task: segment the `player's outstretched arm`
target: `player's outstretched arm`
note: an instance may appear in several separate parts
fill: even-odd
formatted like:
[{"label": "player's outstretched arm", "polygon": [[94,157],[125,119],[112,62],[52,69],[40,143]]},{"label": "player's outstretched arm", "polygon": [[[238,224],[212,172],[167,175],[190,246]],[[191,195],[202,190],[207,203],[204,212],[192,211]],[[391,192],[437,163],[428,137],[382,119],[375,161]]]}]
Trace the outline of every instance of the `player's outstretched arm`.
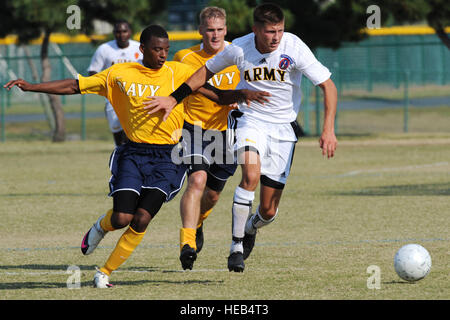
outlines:
[{"label": "player's outstretched arm", "polygon": [[256,101],[262,104],[269,101],[266,97],[270,97],[270,93],[265,91],[258,91],[245,89],[237,90],[222,90],[217,88],[207,83],[196,91],[202,94],[209,99],[221,105],[229,105],[240,102],[246,102],[249,107],[251,101]]},{"label": "player's outstretched arm", "polygon": [[80,90],[78,80],[72,79],[59,80],[41,83],[36,84],[32,84],[22,79],[18,79],[16,80],[12,80],[5,84],[3,87],[9,90],[15,86],[19,88],[24,91],[37,92],[52,94],[66,95],[75,94],[79,94]]},{"label": "player's outstretched arm", "polygon": [[325,157],[325,154],[329,158],[333,157],[337,146],[337,140],[335,134],[334,128],[335,124],[335,119],[337,107],[337,91],[336,87],[334,83],[330,78],[324,82],[318,85],[323,90],[324,96],[324,119],[323,130],[319,142],[320,148],[322,149],[322,153]]}]

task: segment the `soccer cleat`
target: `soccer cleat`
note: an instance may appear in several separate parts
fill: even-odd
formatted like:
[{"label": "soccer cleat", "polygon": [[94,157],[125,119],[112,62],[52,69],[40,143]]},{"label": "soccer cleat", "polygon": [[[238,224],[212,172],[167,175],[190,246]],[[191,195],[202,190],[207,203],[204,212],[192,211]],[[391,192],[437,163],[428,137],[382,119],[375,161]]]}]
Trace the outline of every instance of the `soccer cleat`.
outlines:
[{"label": "soccer cleat", "polygon": [[194,261],[196,260],[197,256],[197,255],[196,251],[187,244],[185,244],[182,249],[180,255],[180,261],[182,265],[183,270],[187,269],[192,270]]},{"label": "soccer cleat", "polygon": [[93,285],[96,288],[109,288],[113,287],[113,285],[109,283],[109,276],[97,269],[97,271],[95,275],[94,274]]},{"label": "soccer cleat", "polygon": [[196,234],[196,244],[197,250],[196,248],[196,253],[199,253],[202,249],[204,241],[203,228],[203,223],[198,229],[197,227]]},{"label": "soccer cleat", "polygon": [[257,230],[254,226],[253,223],[255,219],[258,219],[258,215],[252,214],[253,215],[249,215],[246,223],[244,236],[243,241],[243,259],[246,260],[252,251],[255,244],[256,234]]},{"label": "soccer cleat", "polygon": [[243,259],[246,260],[252,251],[255,244],[256,235],[256,231],[254,234],[246,233],[245,234],[243,240]]},{"label": "soccer cleat", "polygon": [[229,257],[228,258],[228,268],[231,273],[231,271],[238,272],[243,272],[245,267],[243,255],[241,252],[237,251],[232,253],[231,253]]},{"label": "soccer cleat", "polygon": [[84,236],[81,245],[81,250],[84,255],[88,255],[92,253],[98,245],[101,240],[102,240],[106,233],[101,227],[100,225],[100,221],[102,220],[105,215],[103,215],[99,217],[99,218]]}]

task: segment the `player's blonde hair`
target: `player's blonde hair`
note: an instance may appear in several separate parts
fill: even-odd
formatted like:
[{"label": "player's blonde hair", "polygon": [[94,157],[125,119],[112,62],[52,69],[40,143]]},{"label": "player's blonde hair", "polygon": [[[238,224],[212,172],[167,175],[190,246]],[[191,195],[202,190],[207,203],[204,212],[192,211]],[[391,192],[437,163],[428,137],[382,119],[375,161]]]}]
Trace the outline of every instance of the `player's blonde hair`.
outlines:
[{"label": "player's blonde hair", "polygon": [[213,18],[218,18],[223,19],[226,23],[226,13],[225,9],[218,7],[213,6],[209,7],[203,8],[199,15],[199,24],[201,25],[205,25],[207,20]]}]

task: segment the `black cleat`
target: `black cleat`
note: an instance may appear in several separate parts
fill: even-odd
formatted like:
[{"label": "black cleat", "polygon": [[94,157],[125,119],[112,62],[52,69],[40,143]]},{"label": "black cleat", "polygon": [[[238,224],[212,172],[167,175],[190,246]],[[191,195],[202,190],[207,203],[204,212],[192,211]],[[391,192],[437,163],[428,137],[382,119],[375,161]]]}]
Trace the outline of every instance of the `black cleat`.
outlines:
[{"label": "black cleat", "polygon": [[196,234],[196,247],[197,245],[196,253],[199,253],[202,249],[204,241],[203,228],[203,223],[198,229],[197,227]]},{"label": "black cleat", "polygon": [[228,268],[231,273],[231,271],[238,272],[243,272],[245,267],[243,256],[244,255],[240,252],[232,252],[228,258]]},{"label": "black cleat", "polygon": [[243,240],[243,259],[246,260],[252,251],[255,244],[256,235],[256,231],[254,235],[247,233],[245,233]]},{"label": "black cleat", "polygon": [[182,249],[180,255],[180,259],[182,266],[183,270],[187,269],[192,270],[194,261],[195,261],[197,256],[196,251],[187,244],[185,244]]}]

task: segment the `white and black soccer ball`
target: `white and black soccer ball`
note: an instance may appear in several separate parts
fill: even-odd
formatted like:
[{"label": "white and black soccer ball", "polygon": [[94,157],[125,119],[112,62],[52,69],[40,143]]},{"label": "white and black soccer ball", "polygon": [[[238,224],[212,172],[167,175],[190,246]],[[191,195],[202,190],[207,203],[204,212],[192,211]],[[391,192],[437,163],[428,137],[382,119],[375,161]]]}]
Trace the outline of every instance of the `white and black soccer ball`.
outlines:
[{"label": "white and black soccer ball", "polygon": [[422,246],[418,244],[407,244],[400,248],[395,255],[394,260],[394,266],[395,270],[399,277],[406,281],[413,282],[422,279],[427,276],[430,271],[432,264],[431,258],[429,252]]}]

